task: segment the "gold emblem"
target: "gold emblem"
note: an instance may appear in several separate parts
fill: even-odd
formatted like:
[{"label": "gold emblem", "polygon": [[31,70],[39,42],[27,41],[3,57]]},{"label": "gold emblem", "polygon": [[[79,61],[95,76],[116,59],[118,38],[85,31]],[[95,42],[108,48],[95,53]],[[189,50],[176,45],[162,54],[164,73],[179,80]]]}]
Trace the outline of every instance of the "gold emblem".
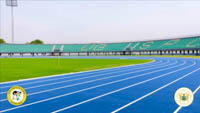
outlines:
[{"label": "gold emblem", "polygon": [[184,107],[188,106],[192,103],[194,98],[193,93],[189,88],[187,88],[183,87],[183,88],[178,89],[175,94],[174,97],[176,103],[180,106]]},{"label": "gold emblem", "polygon": [[22,87],[18,86],[14,86],[10,88],[7,94],[8,101],[12,104],[16,106],[23,104],[25,101],[27,96],[25,91]]}]

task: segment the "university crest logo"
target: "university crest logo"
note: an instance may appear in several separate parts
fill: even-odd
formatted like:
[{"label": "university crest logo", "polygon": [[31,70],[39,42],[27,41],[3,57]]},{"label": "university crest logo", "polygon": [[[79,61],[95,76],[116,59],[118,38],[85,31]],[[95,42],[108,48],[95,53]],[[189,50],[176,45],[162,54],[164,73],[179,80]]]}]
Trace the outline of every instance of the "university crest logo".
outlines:
[{"label": "university crest logo", "polygon": [[183,88],[178,89],[175,94],[174,97],[176,103],[180,106],[184,107],[188,106],[193,102],[194,96],[192,91],[188,88],[183,87]]},{"label": "university crest logo", "polygon": [[25,101],[27,96],[25,91],[22,87],[18,86],[14,86],[10,88],[7,94],[8,101],[12,104],[16,106],[23,104]]}]

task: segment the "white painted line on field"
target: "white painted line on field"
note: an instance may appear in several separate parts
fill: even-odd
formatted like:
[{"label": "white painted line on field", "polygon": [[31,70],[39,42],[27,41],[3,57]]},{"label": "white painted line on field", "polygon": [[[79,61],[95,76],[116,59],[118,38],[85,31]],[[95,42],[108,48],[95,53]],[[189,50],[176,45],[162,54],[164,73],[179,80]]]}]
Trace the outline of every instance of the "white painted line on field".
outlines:
[{"label": "white painted line on field", "polygon": [[[70,87],[83,84],[92,82],[106,79],[117,77],[124,75],[130,74],[133,73],[142,72],[140,71],[142,70],[138,71],[126,73],[121,74],[112,76],[106,77],[99,79],[97,79],[89,81],[73,84],[65,86],[60,87],[47,90],[43,90],[43,91],[36,92],[29,94],[26,95],[29,96],[42,93],[52,91],[59,89]],[[136,75],[138,76],[128,77],[130,78],[120,79],[122,80],[126,80],[132,78],[130,79],[140,77],[140,75]],[[157,65],[155,69],[155,67],[153,68],[146,69],[144,70],[156,69],[158,67]],[[5,101],[8,99],[3,99],[1,100],[0,101],[1,102]],[[173,65],[177,63],[177,60],[175,63],[168,65],[167,66]],[[160,67],[164,67],[166,66],[162,66]],[[161,70],[165,70],[167,69],[163,69]],[[176,67],[178,66],[173,66]],[[144,71],[143,69],[142,71]],[[160,69],[159,71],[161,71]]]},{"label": "white painted line on field", "polygon": [[[133,104],[145,98],[146,97],[147,97],[153,94],[166,87],[184,78],[195,72],[196,72],[200,70],[200,68],[199,68],[195,70],[187,74],[186,74],[183,76],[165,85],[147,94],[129,103],[117,109],[110,113],[115,113]],[[196,65],[196,62],[195,63]]]},{"label": "white painted line on field", "polygon": [[[49,98],[42,100],[27,104],[24,105],[11,108],[0,111],[1,112],[5,112],[20,108],[36,104],[47,101],[55,99],[66,96],[81,92],[86,91],[88,90],[97,88],[103,86],[115,83],[122,81],[123,80],[117,80],[119,81],[115,81],[99,85],[91,87],[76,91],[69,93],[68,93],[54,97]],[[146,82],[149,81],[154,80],[151,78],[152,79],[148,79],[142,82],[134,84],[136,85],[137,84],[138,85]],[[149,73],[147,74],[154,73],[159,71],[156,71],[152,72]],[[165,68],[168,69],[173,68],[175,67],[171,67],[169,68]],[[160,75],[160,77],[166,75],[164,74],[162,75]],[[185,62],[181,65],[183,65],[187,62],[183,61]],[[146,74],[142,74],[145,75],[148,73],[144,73]],[[156,79],[155,76],[154,79]],[[157,78],[159,78],[158,76]]]},{"label": "white painted line on field", "polygon": [[[33,86],[24,88],[25,89],[27,89],[25,90],[35,88],[42,87],[56,84],[63,83],[67,82],[72,81],[80,80],[88,78],[92,78],[100,76],[105,75],[105,73],[101,73],[103,74],[97,74],[94,76],[88,76],[80,78],[73,79],[67,80],[56,82],[45,84]],[[106,73],[109,74],[121,72],[132,70],[144,68],[145,67],[139,67],[141,68],[137,68],[131,69],[133,68],[130,69],[122,70],[109,73]],[[167,63],[160,64],[160,65],[156,65],[157,68],[158,66],[169,63],[169,59],[167,62]],[[8,93],[6,91],[4,92],[0,92],[0,94],[3,94]],[[153,67],[151,66],[144,66],[147,67]],[[144,71],[143,69],[142,71]]]},{"label": "white painted line on field", "polygon": [[79,74],[87,72],[90,72],[104,70],[102,71],[110,69],[115,69],[123,67],[136,66],[140,65],[147,64],[155,63],[156,62],[155,59],[148,59],[150,60],[154,60],[151,62],[138,64],[124,65],[125,66],[112,67],[100,69],[96,69],[92,70],[84,71],[79,72],[67,73],[62,74],[50,75],[42,77],[36,77],[24,79],[11,81],[5,82],[0,82],[0,85],[3,84],[11,83],[23,81],[27,81],[32,80],[44,78],[50,78],[58,76],[68,75],[75,74]]},{"label": "white painted line on field", "polygon": [[[124,67],[129,67],[134,66],[132,67],[140,65],[147,64],[155,63],[155,59],[153,62],[145,63],[138,64],[134,64],[123,66],[116,67],[110,68],[99,69],[86,71],[72,73],[64,74],[54,75],[42,77],[38,77],[27,79],[20,80],[16,81],[8,82],[0,83],[1,84],[16,82],[29,80],[33,80],[43,78],[51,78],[53,79],[43,80],[32,82],[17,84],[14,85],[18,85],[26,85],[30,84],[43,82],[50,81],[59,80],[57,79],[71,78],[81,76],[87,75],[89,74],[85,72],[93,72],[94,70],[94,73],[88,73],[90,74],[99,73],[95,71],[102,71],[100,70],[108,72],[106,71],[113,71],[111,70],[116,69]],[[13,86],[13,85],[9,85],[1,87],[0,88],[7,88]],[[67,77],[57,78],[53,78],[51,77],[56,77],[59,76],[65,76]],[[68,76],[73,74],[82,74],[80,75],[72,76]],[[160,64],[160,61],[159,62]]]},{"label": "white painted line on field", "polygon": [[[179,106],[173,113],[178,113],[182,107],[183,106]],[[193,93],[194,96],[195,94],[200,88],[200,84],[195,90]]]}]

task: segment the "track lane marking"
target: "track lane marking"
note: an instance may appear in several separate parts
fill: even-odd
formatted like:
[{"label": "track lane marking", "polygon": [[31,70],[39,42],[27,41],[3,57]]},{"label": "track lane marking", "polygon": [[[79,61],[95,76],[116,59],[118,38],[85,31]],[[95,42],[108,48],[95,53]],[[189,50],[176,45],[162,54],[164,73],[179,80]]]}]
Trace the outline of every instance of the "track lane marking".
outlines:
[{"label": "track lane marking", "polygon": [[[86,91],[88,90],[97,88],[103,86],[115,83],[122,81],[123,80],[117,80],[119,81],[115,81],[99,85],[91,87],[76,91],[68,93],[54,97],[49,98],[38,101],[23,105],[7,109],[0,111],[1,112],[5,112],[20,108],[36,104],[47,101],[55,99],[66,96],[81,92]],[[168,69],[180,66],[179,64],[178,66],[174,66],[169,68],[167,68],[164,70]],[[184,65],[186,63],[185,60],[183,64],[180,65]],[[144,74],[141,75],[143,75],[150,74],[148,73]],[[156,72],[160,72],[158,71],[154,71]],[[150,72],[150,73],[154,73],[154,72]]]},{"label": "track lane marking", "polygon": [[[90,76],[86,77],[88,76],[84,77],[78,78],[67,80],[57,82],[45,84],[32,86],[33,87],[26,87],[23,89],[27,89],[25,90],[30,89],[41,87],[52,85],[56,84],[63,83],[71,81],[82,80],[83,79],[92,78],[100,76],[105,75],[105,73],[101,73],[103,74],[99,74],[92,76]],[[131,70],[140,69],[144,68],[144,67],[142,67],[138,68],[140,67],[137,68],[124,70],[122,71],[118,71],[107,73],[107,74],[111,74],[119,72],[123,72]],[[2,91],[1,93],[0,91],[0,95],[5,94],[8,92],[6,91]],[[164,63],[160,64],[159,62],[159,65],[161,65],[169,63],[169,59],[167,62],[168,63]],[[153,67],[151,66],[145,66],[145,68],[147,67]],[[156,67],[158,66],[157,64]],[[143,69],[142,71],[144,71]]]},{"label": "track lane marking", "polygon": [[[90,73],[88,74],[92,74],[96,73],[96,70],[98,74],[98,71],[107,71],[105,72],[109,71],[113,71],[113,69],[117,69],[129,67],[131,68],[133,67],[148,64],[146,65],[151,64],[157,63],[156,62],[155,60],[157,59],[152,59],[155,61],[147,63],[135,64],[128,65],[124,66],[114,67],[109,68],[101,69],[86,71],[71,73],[61,74],[57,75],[53,75],[45,77],[41,77],[33,78],[22,80],[7,82],[10,83],[24,81],[35,80],[45,78],[43,79],[48,78],[52,78],[54,79],[44,80],[32,82],[31,81],[27,83],[17,84],[18,85],[26,85],[30,84],[43,82],[47,81],[60,80],[58,79],[69,78],[74,77],[73,74],[82,74],[80,75],[76,75],[79,76],[87,75],[87,72],[94,72],[94,73]],[[14,85],[8,85],[10,86],[6,86],[0,87],[1,88],[7,88],[12,86]],[[0,83],[0,85],[3,85],[8,83]],[[57,78],[55,77],[60,77],[61,76],[66,76],[61,78]],[[160,61],[159,62],[160,64]],[[54,77],[56,78],[53,78]]]},{"label": "track lane marking", "polygon": [[94,97],[90,99],[80,102],[76,104],[71,105],[61,109],[51,112],[52,113],[56,113],[69,109],[85,103],[92,101],[96,99],[98,99],[105,96],[118,92],[132,87],[145,83],[149,81],[151,81],[155,79],[157,79],[161,77],[165,76],[178,71],[181,70],[182,70],[189,67],[193,66],[192,64],[191,66],[187,66],[187,67],[176,70],[171,72],[160,75],[161,76],[153,77],[153,78],[142,81],[128,86],[126,87],[121,88],[117,90],[115,90],[111,92],[106,93],[102,95],[100,95],[96,97]]},{"label": "track lane marking", "polygon": [[[186,74],[183,76],[165,85],[147,94],[129,103],[111,112],[111,113],[115,113],[133,104],[149,96],[162,89],[180,80],[186,77],[195,72],[200,70],[200,68],[199,68],[195,70],[191,72],[190,72],[187,74]],[[195,64],[196,66],[196,61]]]},{"label": "track lane marking", "polygon": [[[106,79],[111,78],[118,77],[123,75],[127,75],[127,74],[140,72],[144,71],[144,70],[140,71],[138,71],[126,73],[121,74],[112,76],[106,77],[99,79],[97,79],[89,81],[82,82],[77,84],[78,83],[69,85],[56,88],[53,89],[40,91],[29,94],[26,95],[29,96],[42,93],[52,91],[59,89],[70,87],[83,84],[92,82]],[[148,70],[154,69],[158,68],[161,68],[157,66],[156,67],[156,68],[155,67],[148,69],[150,68],[146,69],[145,68],[145,71]],[[6,101],[8,99],[1,99],[0,102]],[[137,76],[133,76],[133,78],[136,78],[141,76],[139,75]],[[176,61],[175,63],[168,65],[167,66],[173,65],[177,63]],[[161,67],[165,67],[166,66],[161,66]]]}]

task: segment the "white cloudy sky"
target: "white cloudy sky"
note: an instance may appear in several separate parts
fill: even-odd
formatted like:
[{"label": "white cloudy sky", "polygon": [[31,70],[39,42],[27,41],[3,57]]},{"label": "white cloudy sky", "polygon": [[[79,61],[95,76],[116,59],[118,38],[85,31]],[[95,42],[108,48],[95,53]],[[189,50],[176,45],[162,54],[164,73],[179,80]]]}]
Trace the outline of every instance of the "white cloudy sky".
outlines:
[{"label": "white cloudy sky", "polygon": [[[174,1],[168,0],[160,1],[162,0],[153,1],[147,0],[139,1],[131,0],[125,1],[115,0],[104,1],[97,0],[95,1],[89,0],[24,0],[18,0],[18,7],[14,8],[15,24],[15,43],[24,43],[33,40],[37,38],[42,39],[46,43],[73,43],[116,42],[136,41],[147,40],[160,39],[181,37],[188,36],[200,35],[200,1],[196,0],[190,1],[192,0],[178,0]],[[10,7],[5,7],[5,0],[1,0],[0,4],[1,8],[0,17],[1,21],[0,28],[0,37],[4,38],[7,42],[11,42],[11,38]]]}]

